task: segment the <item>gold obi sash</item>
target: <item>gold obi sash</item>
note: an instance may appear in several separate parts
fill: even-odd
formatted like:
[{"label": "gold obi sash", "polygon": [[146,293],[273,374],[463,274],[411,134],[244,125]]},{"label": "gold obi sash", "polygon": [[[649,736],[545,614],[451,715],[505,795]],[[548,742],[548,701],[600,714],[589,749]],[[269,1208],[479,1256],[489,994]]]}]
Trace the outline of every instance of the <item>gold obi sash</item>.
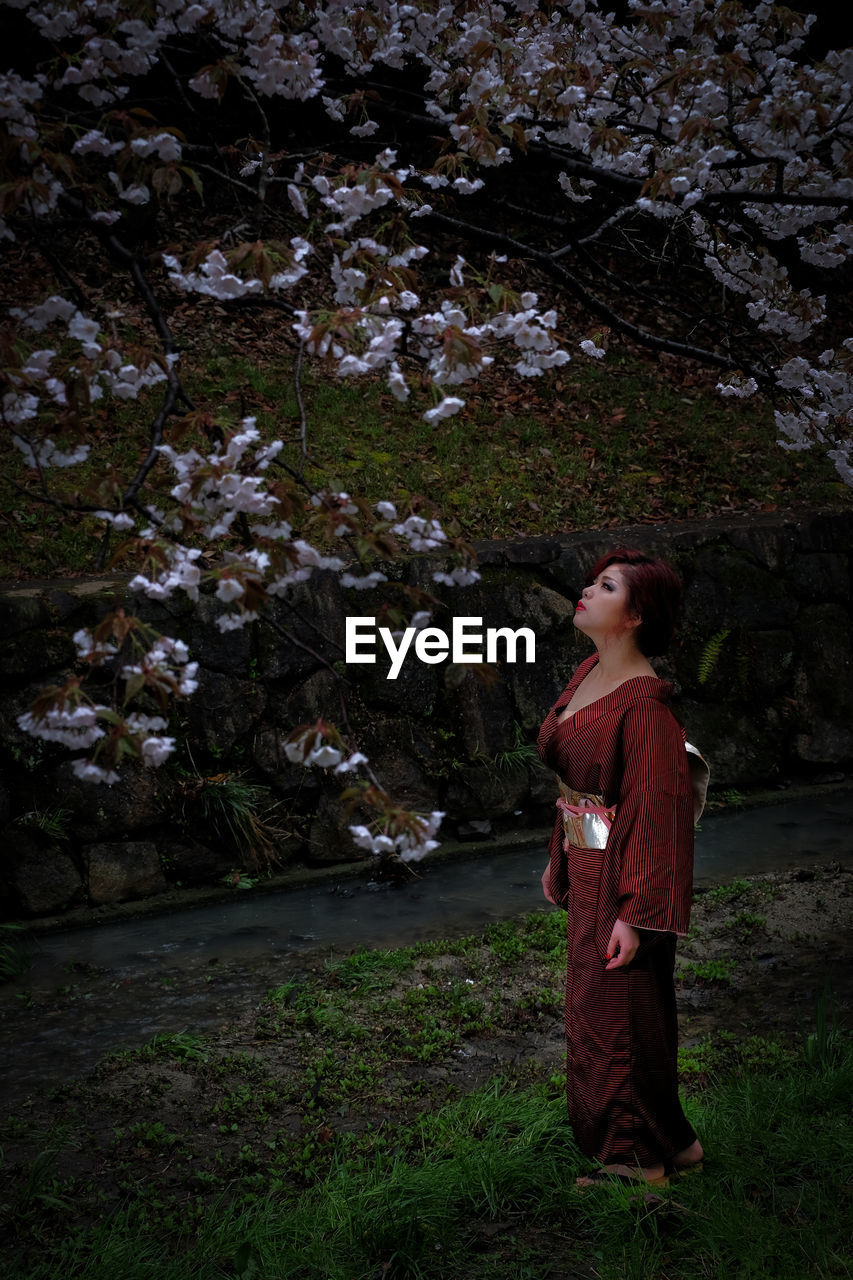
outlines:
[{"label": "gold obi sash", "polygon": [[573,791],[559,779],[560,797],[556,803],[562,814],[565,850],[569,842],[576,847],[592,849],[605,849],[610,829],[616,813],[616,806],[605,807],[604,796]]}]

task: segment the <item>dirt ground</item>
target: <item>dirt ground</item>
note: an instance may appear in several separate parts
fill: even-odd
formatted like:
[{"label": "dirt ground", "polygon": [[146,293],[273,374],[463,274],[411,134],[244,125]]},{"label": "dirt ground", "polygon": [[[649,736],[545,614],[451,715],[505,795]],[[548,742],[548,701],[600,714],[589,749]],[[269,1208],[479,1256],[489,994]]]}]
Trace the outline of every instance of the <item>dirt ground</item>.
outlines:
[{"label": "dirt ground", "polygon": [[[563,1069],[564,1047],[559,969],[543,946],[496,954],[495,943],[478,938],[463,946],[439,947],[378,985],[328,974],[321,957],[305,962],[293,985],[270,999],[273,974],[257,970],[246,983],[239,973],[191,974],[181,981],[218,989],[216,1030],[159,1048],[105,1056],[92,1072],[49,1089],[33,1075],[30,1089],[0,1128],[0,1221],[30,1223],[17,1209],[37,1161],[50,1151],[50,1197],[73,1203],[84,1219],[98,1220],[112,1204],[156,1193],[160,1206],[200,1203],[228,1188],[267,1187],[276,1176],[292,1186],[310,1185],[337,1143],[402,1125],[499,1075],[510,1081],[547,1080]],[[853,1026],[853,992],[849,940],[853,870],[836,864],[742,879],[697,894],[690,933],[678,947],[677,982],[682,1046],[689,1048],[725,1033],[739,1041],[758,1036],[793,1044],[814,1030],[823,993],[841,1026]],[[8,1050],[26,1043],[28,1024],[67,1014],[75,1001],[83,1016],[87,1002],[110,999],[110,975],[90,974],[52,997],[0,1002],[0,1031]],[[137,993],[141,1008],[158,998],[157,984],[141,981]],[[549,931],[551,953],[559,925]],[[302,987],[312,998],[299,1004]]]}]

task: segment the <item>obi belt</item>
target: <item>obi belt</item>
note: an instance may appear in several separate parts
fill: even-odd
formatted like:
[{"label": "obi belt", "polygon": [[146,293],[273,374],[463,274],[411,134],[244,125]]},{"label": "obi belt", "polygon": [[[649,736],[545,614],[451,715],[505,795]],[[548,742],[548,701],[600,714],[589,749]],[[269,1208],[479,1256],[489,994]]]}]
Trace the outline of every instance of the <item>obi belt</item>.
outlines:
[{"label": "obi belt", "polygon": [[569,788],[559,779],[560,797],[556,804],[562,815],[564,838],[564,851],[570,843],[576,847],[594,849],[604,849],[616,811],[616,806],[605,806],[603,796],[589,793],[580,793]]},{"label": "obi belt", "polygon": [[[604,849],[616,812],[616,805],[606,806],[603,795],[577,792],[569,788],[562,780],[558,778],[560,794],[556,804],[562,815],[565,851],[570,843],[576,847],[592,849]],[[709,778],[709,767],[697,748],[689,743],[685,743],[691,779],[694,807],[694,822],[698,823],[704,808]]]}]

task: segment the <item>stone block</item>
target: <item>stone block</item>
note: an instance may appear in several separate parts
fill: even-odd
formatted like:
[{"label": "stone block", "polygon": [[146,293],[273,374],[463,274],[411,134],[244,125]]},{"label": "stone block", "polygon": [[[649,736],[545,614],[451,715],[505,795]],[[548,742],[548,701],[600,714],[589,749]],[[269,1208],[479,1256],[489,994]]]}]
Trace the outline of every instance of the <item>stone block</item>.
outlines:
[{"label": "stone block", "polygon": [[[374,664],[348,664],[347,675],[357,689],[361,701],[382,711],[397,711],[402,714],[419,716],[427,718],[433,715],[441,682],[447,663],[433,665],[425,664],[418,659],[412,644],[395,679],[388,678],[391,662],[386,647],[377,633],[374,648],[376,659]],[[449,621],[435,624],[449,631]],[[339,698],[330,704],[334,708],[339,702]]]},{"label": "stone block", "polygon": [[528,765],[529,790],[529,804],[536,806],[551,805],[555,807],[559,792],[557,777],[554,771],[543,763],[538,760]]},{"label": "stone block", "polygon": [[721,546],[715,550],[705,551],[696,558],[685,598],[684,629],[687,634],[705,640],[724,627],[735,627],[769,629],[789,627],[799,611],[799,603],[792,594],[783,576],[755,564],[745,555],[739,555]]},{"label": "stone block", "polygon": [[759,565],[776,574],[782,574],[787,570],[797,546],[797,530],[789,526],[782,525],[775,519],[757,519],[737,523],[732,522],[728,530],[728,541],[735,550],[745,553]]},{"label": "stone block", "polygon": [[796,751],[799,759],[809,764],[832,764],[853,759],[853,731],[848,724],[828,720],[816,715],[811,721],[808,731],[796,735]]},{"label": "stone block", "polygon": [[[430,812],[440,807],[439,796],[443,771],[433,738],[417,722],[386,719],[372,721],[362,740],[362,748],[369,759],[371,767],[384,789],[401,805],[419,812]],[[346,784],[347,778],[342,776],[341,783]]]},{"label": "stone block", "polygon": [[296,682],[318,667],[318,655],[330,664],[343,659],[345,635],[344,619],[347,613],[369,613],[370,609],[352,608],[352,601],[344,602],[344,595],[336,575],[329,572],[314,574],[308,583],[300,584],[293,588],[287,601],[277,599],[271,602],[269,616],[273,625],[264,625],[257,628],[258,673],[264,680]]},{"label": "stone block", "polygon": [[82,877],[70,854],[62,848],[44,840],[16,824],[6,828],[2,834],[4,848],[11,851],[12,867],[11,876],[13,895],[18,910],[24,915],[39,916],[61,912],[84,901],[85,895]]},{"label": "stone block", "polygon": [[485,819],[494,820],[511,814],[517,809],[523,809],[528,802],[529,792],[529,779],[526,767],[519,767],[505,771],[492,767],[481,765],[454,770],[449,776],[447,788],[442,798],[441,808],[445,811],[448,820],[457,822],[472,819]]},{"label": "stone block", "polygon": [[201,595],[193,616],[189,644],[193,657],[199,659],[206,670],[246,677],[249,673],[249,665],[253,652],[253,635],[256,624],[249,624],[238,630],[222,632],[216,624],[216,619],[226,612],[225,606],[215,597]]},{"label": "stone block", "polygon": [[[707,672],[704,684],[699,681],[700,673],[707,660],[708,641],[701,644],[696,640],[681,647],[675,680],[678,686],[687,689],[708,701],[766,705],[769,698],[792,686],[794,674],[797,643],[792,630],[751,630],[734,627],[718,645],[716,657]],[[658,673],[665,678],[673,677],[664,673],[663,664],[658,663]]]},{"label": "stone block", "polygon": [[285,756],[282,744],[285,734],[272,723],[266,721],[255,730],[252,745],[252,760],[277,792],[286,796],[300,795],[303,799],[317,794],[320,784],[320,773],[314,769],[306,769],[299,765],[290,763]]},{"label": "stone block", "polygon": [[[515,741],[515,708],[508,682],[499,676],[485,683],[468,671],[463,677],[449,699],[446,720],[451,726],[466,760],[471,761],[478,757],[491,757],[512,747]],[[502,669],[508,673],[513,669],[508,664]]]},{"label": "stone block", "polygon": [[51,770],[49,790],[72,815],[70,824],[75,838],[82,843],[91,843],[142,831],[160,824],[173,802],[173,791],[168,776],[164,771],[131,764],[124,765],[118,782],[110,786],[82,781],[74,775],[68,760]]},{"label": "stone block", "polygon": [[38,587],[21,586],[3,592],[0,596],[0,636],[11,637],[25,632],[29,633],[49,624],[50,616],[47,605]]},{"label": "stone block", "polygon": [[156,845],[151,842],[106,843],[87,846],[85,852],[89,897],[94,906],[144,898],[164,891],[168,887],[162,870]]},{"label": "stone block", "polygon": [[712,788],[753,788],[787,773],[791,763],[792,745],[789,732],[772,708],[750,710],[746,714],[741,704],[705,704],[684,698],[679,704],[678,713],[686,728],[687,739],[700,750],[710,767],[710,784]]},{"label": "stone block", "polygon": [[801,553],[795,556],[792,568],[792,584],[798,595],[805,602],[849,602],[851,595],[851,569],[849,556],[838,551]]},{"label": "stone block", "polygon": [[507,684],[514,708],[514,718],[520,725],[526,739],[533,741],[547,713],[569,680],[574,669],[590,651],[589,642],[573,633],[560,646],[544,649],[541,656],[537,650],[537,664],[533,667],[517,666],[508,669]]},{"label": "stone block", "polygon": [[259,680],[243,680],[217,671],[201,669],[199,673],[199,688],[189,702],[189,719],[193,737],[217,758],[230,751],[238,740],[248,733],[261,717],[266,703],[266,689]]},{"label": "stone block", "polygon": [[76,648],[69,634],[62,631],[40,629],[21,633],[0,646],[0,668],[7,680],[14,677],[25,679],[75,666]]},{"label": "stone block", "polygon": [[797,650],[797,686],[801,709],[840,723],[853,722],[853,622],[847,609],[835,604],[816,604],[805,611],[796,630]]},{"label": "stone block", "polygon": [[796,524],[798,547],[804,552],[836,551],[840,548],[850,548],[853,544],[853,511],[836,511],[834,512],[812,512],[800,518]]},{"label": "stone block", "polygon": [[603,548],[597,544],[580,544],[563,547],[559,556],[546,566],[543,576],[546,580],[559,594],[573,602],[578,599],[589,571],[602,553]]},{"label": "stone block", "polygon": [[568,634],[572,625],[575,601],[536,581],[529,583],[510,583],[503,593],[506,616],[505,626],[511,621],[514,629],[520,626],[527,626],[533,629],[538,639],[554,634]]},{"label": "stone block", "polygon": [[368,856],[355,845],[348,828],[350,824],[356,825],[365,821],[365,815],[356,812],[349,814],[336,795],[323,792],[311,823],[304,853],[310,863],[323,865],[349,861],[364,861]]},{"label": "stone block", "polygon": [[[312,723],[322,716],[335,723],[341,705],[340,682],[333,672],[324,668],[317,671],[293,688],[277,690],[270,700],[265,722],[274,724],[285,737],[300,724]],[[346,699],[349,705],[350,699],[349,693]]]},{"label": "stone block", "polygon": [[170,881],[190,886],[214,883],[234,868],[235,859],[228,851],[221,848],[214,849],[202,844],[170,844],[161,847],[161,863]]}]

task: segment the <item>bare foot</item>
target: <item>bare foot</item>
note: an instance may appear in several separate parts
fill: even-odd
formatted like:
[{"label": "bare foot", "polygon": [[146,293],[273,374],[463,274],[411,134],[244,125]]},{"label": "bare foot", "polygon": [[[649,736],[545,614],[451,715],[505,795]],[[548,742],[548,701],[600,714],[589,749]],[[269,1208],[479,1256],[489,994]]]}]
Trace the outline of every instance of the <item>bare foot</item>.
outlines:
[{"label": "bare foot", "polygon": [[703,1160],[704,1152],[701,1144],[698,1139],[689,1146],[676,1154],[673,1159],[673,1164],[676,1169],[686,1169],[699,1163]]}]

